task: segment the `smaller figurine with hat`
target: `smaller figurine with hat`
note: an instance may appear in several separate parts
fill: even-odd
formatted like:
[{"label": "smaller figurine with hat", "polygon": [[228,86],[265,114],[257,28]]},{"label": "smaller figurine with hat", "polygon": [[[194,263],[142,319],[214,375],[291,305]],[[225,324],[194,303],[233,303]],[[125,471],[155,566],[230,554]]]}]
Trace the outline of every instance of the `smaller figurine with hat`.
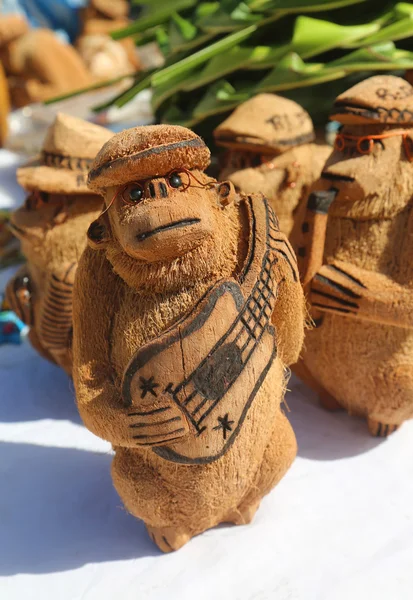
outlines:
[{"label": "smaller figurine with hat", "polygon": [[257,95],[241,105],[222,123],[214,131],[215,140],[218,145],[228,149],[225,159],[225,164],[220,174],[220,179],[228,179],[238,188],[247,193],[258,189],[266,195],[278,217],[281,230],[289,237],[293,244],[301,216],[300,207],[308,192],[309,188],[319,176],[324,163],[331,152],[331,147],[327,145],[314,144],[315,135],[312,121],[308,113],[297,103],[284,97],[266,93]]},{"label": "smaller figurine with hat", "polygon": [[78,267],[74,295],[73,369],[78,408],[86,426],[95,434],[111,442],[116,450],[112,470],[113,481],[128,511],[144,521],[154,542],[165,552],[178,549],[192,537],[221,522],[249,523],[261,500],[283,476],[296,454],[295,436],[280,406],[286,389],[287,366],[297,360],[303,340],[304,302],[294,254],[267,200],[260,194],[237,194],[229,181],[220,183],[204,174],[211,156],[203,141],[189,129],[177,126],[159,125],[130,129],[117,134],[102,147],[89,172],[89,189],[104,196],[105,210],[88,230],[90,246],[83,254]]},{"label": "smaller figurine with hat", "polygon": [[98,195],[91,193],[86,184],[89,167],[102,144],[112,136],[111,132],[101,127],[64,114],[58,114],[46,135],[41,155],[17,171],[18,181],[28,193],[25,203],[11,215],[9,226],[21,242],[22,249],[27,261],[9,283],[6,292],[8,302],[20,319],[30,327],[29,338],[32,344],[39,353],[61,366],[70,374],[72,363],[71,349],[72,333],[72,291],[78,260],[86,244],[86,232],[91,222],[99,213],[103,201]]},{"label": "smaller figurine with hat", "polygon": [[364,80],[337,97],[330,117],[343,124],[336,137],[334,151],[309,195],[298,255],[303,284],[311,305],[315,328],[307,334],[303,359],[296,371],[319,392],[323,405],[331,409],[343,407],[350,413],[367,417],[370,432],[374,435],[386,437],[413,414],[413,88],[407,81],[391,75],[380,75]]}]

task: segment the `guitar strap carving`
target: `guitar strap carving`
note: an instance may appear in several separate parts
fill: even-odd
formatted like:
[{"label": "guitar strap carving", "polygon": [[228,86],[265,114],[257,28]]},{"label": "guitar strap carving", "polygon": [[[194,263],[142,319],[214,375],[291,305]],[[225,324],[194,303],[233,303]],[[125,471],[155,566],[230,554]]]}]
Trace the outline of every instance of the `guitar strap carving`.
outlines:
[{"label": "guitar strap carving", "polygon": [[146,393],[142,383],[152,381],[152,394],[165,405],[172,403],[178,406],[189,425],[189,433],[171,445],[164,439],[156,439],[153,426],[147,437],[153,439],[153,451],[166,460],[187,464],[205,464],[220,458],[234,441],[241,428],[248,411],[277,354],[274,329],[271,322],[279,282],[278,271],[275,266],[280,259],[288,261],[295,281],[297,277],[294,253],[280,232],[273,212],[265,198],[257,195],[244,199],[249,216],[250,229],[248,254],[239,278],[221,280],[210,289],[190,313],[161,335],[144,346],[133,356],[124,374],[122,392],[124,403],[138,410]]}]

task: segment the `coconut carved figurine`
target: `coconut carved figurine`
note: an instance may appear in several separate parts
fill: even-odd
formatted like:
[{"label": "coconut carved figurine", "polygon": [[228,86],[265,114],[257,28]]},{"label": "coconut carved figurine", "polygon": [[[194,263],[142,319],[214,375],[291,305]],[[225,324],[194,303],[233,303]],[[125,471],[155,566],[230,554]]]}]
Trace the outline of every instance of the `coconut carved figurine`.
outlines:
[{"label": "coconut carved figurine", "polygon": [[27,261],[7,286],[7,299],[11,307],[30,328],[29,339],[39,353],[71,372],[72,308],[73,283],[78,261],[87,241],[86,233],[89,226],[99,213],[102,205],[101,197],[90,192],[86,184],[88,170],[93,159],[103,143],[113,134],[103,128],[68,115],[58,114],[47,133],[40,158],[17,170],[18,181],[29,194],[23,206],[11,215],[10,225],[13,232],[20,239]]},{"label": "coconut carved figurine", "polygon": [[220,179],[229,179],[236,187],[247,193],[259,190],[266,195],[278,217],[281,231],[294,240],[295,236],[293,229],[296,220],[300,218],[299,208],[302,200],[306,198],[309,188],[319,176],[323,165],[331,152],[331,146],[314,144],[315,134],[310,116],[302,107],[292,100],[272,94],[260,94],[242,104],[214,131],[216,143],[228,149],[223,170],[220,175]]},{"label": "coconut carved figurine", "polygon": [[413,87],[399,77],[379,75],[361,82],[337,98],[330,118],[342,122],[342,127],[336,138],[335,148],[309,198],[299,254],[299,263],[304,285],[311,303],[316,327],[307,335],[303,365],[305,377],[320,393],[323,404],[329,408],[345,407],[350,413],[367,417],[370,433],[379,436],[387,436],[405,420],[413,416],[413,208]]},{"label": "coconut carved figurine", "polygon": [[297,450],[294,434],[280,407],[285,388],[285,366],[296,360],[302,344],[304,299],[297,274],[294,255],[266,200],[261,195],[239,196],[228,182],[220,184],[202,173],[209,163],[209,151],[200,138],[184,127],[162,125],[130,129],[118,134],[102,147],[88,175],[91,189],[104,195],[107,210],[89,227],[90,244],[80,260],[74,292],[74,379],[80,413],[88,429],[112,443],[116,453],[112,469],[113,481],[128,511],[145,522],[151,537],[164,552],[177,549],[197,534],[224,521],[240,524],[250,522],[262,498],[277,483],[291,464]]}]

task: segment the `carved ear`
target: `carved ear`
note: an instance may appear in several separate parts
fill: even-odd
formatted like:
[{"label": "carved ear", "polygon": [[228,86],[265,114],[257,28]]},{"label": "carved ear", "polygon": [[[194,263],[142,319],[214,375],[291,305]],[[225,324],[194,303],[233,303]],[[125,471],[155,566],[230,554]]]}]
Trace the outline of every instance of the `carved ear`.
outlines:
[{"label": "carved ear", "polygon": [[101,249],[105,248],[111,237],[110,227],[105,215],[100,215],[96,220],[92,222],[88,229],[87,234],[89,246],[94,249]]},{"label": "carved ear", "polygon": [[236,199],[237,193],[235,189],[233,184],[229,181],[225,181],[218,184],[217,187],[218,200],[222,207],[228,206],[230,204]]}]

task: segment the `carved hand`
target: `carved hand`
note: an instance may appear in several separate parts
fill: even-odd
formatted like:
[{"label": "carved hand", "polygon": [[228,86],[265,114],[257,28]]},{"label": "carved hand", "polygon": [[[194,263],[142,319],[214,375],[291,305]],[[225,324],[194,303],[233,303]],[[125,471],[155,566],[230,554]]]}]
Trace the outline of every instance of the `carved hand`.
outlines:
[{"label": "carved hand", "polygon": [[160,385],[153,376],[146,378],[141,376],[132,396],[132,405],[129,412],[131,435],[137,445],[146,446],[157,446],[184,437],[189,431],[188,423],[182,411],[172,399],[167,390],[160,390]]},{"label": "carved hand", "polygon": [[142,446],[148,448],[155,446],[163,445],[185,436],[189,430],[188,424],[182,412],[172,401],[162,397],[154,398],[151,394],[139,402],[139,406],[134,405],[126,407],[120,404],[119,394],[115,387],[106,382],[99,390],[93,390],[82,387],[88,398],[82,396],[78,392],[78,406],[80,414],[86,425],[92,432],[116,446],[127,447],[133,447]]},{"label": "carved hand", "polygon": [[331,264],[322,266],[312,280],[310,290],[310,300],[312,307],[323,312],[329,312],[352,318],[360,319],[400,327],[413,328],[413,290],[396,283],[386,276],[378,273],[371,272],[341,261],[337,261]]}]

